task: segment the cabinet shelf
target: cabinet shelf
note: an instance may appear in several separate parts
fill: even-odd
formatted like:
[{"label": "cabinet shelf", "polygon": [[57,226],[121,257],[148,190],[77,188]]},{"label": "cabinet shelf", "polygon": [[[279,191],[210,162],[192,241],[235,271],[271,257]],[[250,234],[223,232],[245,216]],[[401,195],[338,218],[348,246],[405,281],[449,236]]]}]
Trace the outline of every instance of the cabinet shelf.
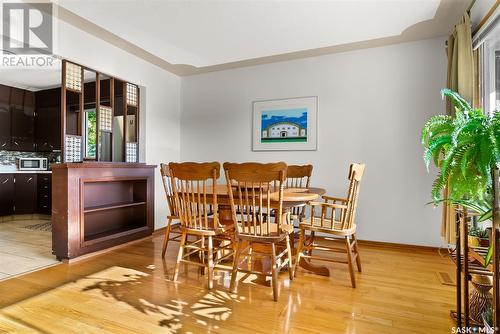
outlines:
[{"label": "cabinet shelf", "polygon": [[111,239],[122,237],[133,234],[143,231],[148,230],[148,226],[138,226],[134,228],[125,227],[109,230],[91,235],[85,236],[84,244],[88,246],[97,243],[105,241]]},{"label": "cabinet shelf", "polygon": [[88,207],[84,209],[84,213],[89,213],[102,211],[111,210],[122,208],[132,207],[137,206],[146,205],[146,202],[142,201],[140,202],[126,202],[103,205],[95,206]]}]

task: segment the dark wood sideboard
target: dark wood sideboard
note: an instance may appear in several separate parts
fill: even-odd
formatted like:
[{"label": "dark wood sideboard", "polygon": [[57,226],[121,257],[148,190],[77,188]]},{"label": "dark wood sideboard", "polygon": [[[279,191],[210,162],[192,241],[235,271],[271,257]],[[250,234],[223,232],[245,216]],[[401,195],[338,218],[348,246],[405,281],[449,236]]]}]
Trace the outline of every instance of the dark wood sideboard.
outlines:
[{"label": "dark wood sideboard", "polygon": [[154,172],[156,166],[137,163],[118,163],[87,162],[83,163],[66,163],[53,165],[52,186],[52,221],[53,227],[52,238],[53,250],[58,260],[72,259],[79,256],[135,240],[152,234],[154,227]]}]

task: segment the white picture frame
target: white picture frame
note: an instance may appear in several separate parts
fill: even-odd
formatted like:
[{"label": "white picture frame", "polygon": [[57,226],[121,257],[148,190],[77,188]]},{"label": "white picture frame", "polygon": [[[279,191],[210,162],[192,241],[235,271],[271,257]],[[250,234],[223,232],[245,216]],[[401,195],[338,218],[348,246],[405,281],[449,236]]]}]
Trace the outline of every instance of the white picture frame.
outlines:
[{"label": "white picture frame", "polygon": [[317,150],[317,116],[318,100],[317,96],[311,96],[309,97],[302,97],[283,99],[257,101],[253,102],[252,151],[294,151]]}]

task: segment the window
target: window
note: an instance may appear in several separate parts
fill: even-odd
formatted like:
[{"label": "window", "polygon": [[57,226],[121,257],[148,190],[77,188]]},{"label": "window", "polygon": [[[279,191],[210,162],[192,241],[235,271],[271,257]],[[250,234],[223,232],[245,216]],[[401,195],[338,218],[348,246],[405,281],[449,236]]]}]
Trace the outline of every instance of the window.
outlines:
[{"label": "window", "polygon": [[96,158],[96,128],[97,122],[96,113],[95,109],[86,109],[85,112],[85,158]]},{"label": "window", "polygon": [[500,19],[493,21],[491,25],[482,31],[478,32],[478,37],[475,36],[475,39],[480,39],[480,47],[481,87],[481,102],[484,112],[491,113],[495,111],[500,111]]}]

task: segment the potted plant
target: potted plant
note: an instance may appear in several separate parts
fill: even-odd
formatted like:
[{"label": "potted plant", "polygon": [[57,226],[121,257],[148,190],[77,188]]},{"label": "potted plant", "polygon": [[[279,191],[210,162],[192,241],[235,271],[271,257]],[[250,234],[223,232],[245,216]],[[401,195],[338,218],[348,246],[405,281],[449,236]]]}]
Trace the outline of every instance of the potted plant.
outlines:
[{"label": "potted plant", "polygon": [[479,227],[472,227],[469,229],[468,236],[468,243],[470,246],[477,247],[489,247],[489,242],[490,232],[488,229],[484,229]]},{"label": "potted plant", "polygon": [[[485,115],[480,108],[475,109],[457,93],[448,89],[441,90],[443,98],[448,97],[455,107],[455,117],[447,115],[439,115],[431,117],[426,123],[422,131],[421,142],[425,149],[424,160],[428,169],[431,161],[439,168],[439,173],[432,186],[432,197],[435,204],[445,201],[464,206],[479,212],[481,215],[478,221],[483,221],[492,218],[491,197],[492,169],[497,167],[500,161],[500,113]],[[442,190],[448,186],[448,198],[441,198]],[[490,261],[492,252],[491,246],[485,261],[487,266]]]},{"label": "potted plant", "polygon": [[496,113],[492,116],[483,114],[482,109],[474,109],[457,93],[448,89],[443,89],[441,94],[451,100],[455,107],[455,117],[444,115],[438,115],[430,118],[423,128],[421,140],[425,149],[424,160],[428,169],[432,160],[439,169],[439,174],[432,186],[432,199],[438,202],[441,198],[441,192],[448,185],[448,198],[453,200],[483,201],[489,192],[491,181],[491,169],[495,167],[500,160],[500,114]]}]

